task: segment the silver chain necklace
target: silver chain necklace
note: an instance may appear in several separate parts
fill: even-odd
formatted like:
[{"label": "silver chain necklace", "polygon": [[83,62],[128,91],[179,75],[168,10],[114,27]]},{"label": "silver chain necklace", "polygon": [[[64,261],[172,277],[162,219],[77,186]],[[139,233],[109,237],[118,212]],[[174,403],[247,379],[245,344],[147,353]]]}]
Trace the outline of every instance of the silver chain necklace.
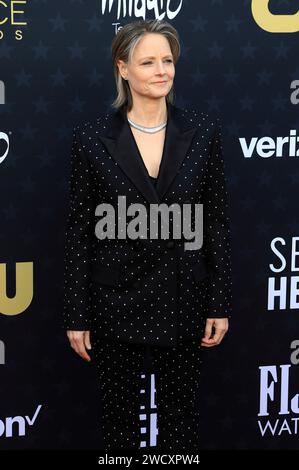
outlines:
[{"label": "silver chain necklace", "polygon": [[157,126],[152,127],[148,127],[142,126],[133,122],[132,119],[131,121],[127,115],[128,122],[132,125],[131,126],[143,132],[151,134],[155,133],[161,130],[166,127],[167,121]]}]

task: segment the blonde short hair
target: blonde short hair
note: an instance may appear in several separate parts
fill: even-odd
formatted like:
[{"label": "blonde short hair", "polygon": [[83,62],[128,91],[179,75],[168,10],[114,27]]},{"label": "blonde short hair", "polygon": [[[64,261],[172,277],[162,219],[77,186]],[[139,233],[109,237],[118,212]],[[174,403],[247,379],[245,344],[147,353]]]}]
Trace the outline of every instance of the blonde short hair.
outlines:
[{"label": "blonde short hair", "polygon": [[[165,36],[168,41],[173,56],[174,66],[177,62],[180,55],[180,49],[179,36],[177,30],[167,22],[155,19],[156,20],[144,20],[132,22],[119,29],[112,42],[111,49],[113,62],[115,81],[116,79],[117,97],[113,102],[112,107],[117,109],[125,105],[127,105],[129,112],[131,110],[133,103],[132,95],[128,83],[121,75],[118,68],[117,63],[118,60],[123,60],[126,64],[131,60],[135,47],[144,35],[148,33],[157,33]],[[169,103],[174,103],[174,91],[173,86],[165,98]]]}]

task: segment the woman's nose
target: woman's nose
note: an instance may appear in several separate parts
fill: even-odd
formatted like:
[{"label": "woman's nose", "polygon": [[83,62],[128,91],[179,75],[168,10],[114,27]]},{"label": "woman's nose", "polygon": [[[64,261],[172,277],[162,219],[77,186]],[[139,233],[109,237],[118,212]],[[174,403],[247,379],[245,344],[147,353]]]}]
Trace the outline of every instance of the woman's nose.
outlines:
[{"label": "woman's nose", "polygon": [[165,71],[165,63],[164,65],[163,61],[158,61],[157,66],[157,71],[160,73],[164,73]]}]

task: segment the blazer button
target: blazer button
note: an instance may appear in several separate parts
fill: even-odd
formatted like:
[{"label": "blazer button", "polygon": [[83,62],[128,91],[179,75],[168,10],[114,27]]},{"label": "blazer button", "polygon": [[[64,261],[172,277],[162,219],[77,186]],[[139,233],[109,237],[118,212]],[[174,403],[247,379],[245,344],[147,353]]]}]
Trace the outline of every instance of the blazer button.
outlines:
[{"label": "blazer button", "polygon": [[167,248],[171,249],[174,248],[175,244],[173,240],[169,240],[171,241],[168,241],[166,245],[167,247]]}]

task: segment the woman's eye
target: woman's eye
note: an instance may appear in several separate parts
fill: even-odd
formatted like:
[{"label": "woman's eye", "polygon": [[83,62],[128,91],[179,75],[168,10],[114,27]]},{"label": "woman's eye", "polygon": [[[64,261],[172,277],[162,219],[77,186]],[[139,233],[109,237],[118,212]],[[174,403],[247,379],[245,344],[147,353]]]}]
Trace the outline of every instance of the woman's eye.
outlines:
[{"label": "woman's eye", "polygon": [[[145,63],[141,64],[143,65],[147,65],[153,63],[151,62],[147,62]],[[172,62],[172,60],[171,59],[167,59],[166,62]]]}]

